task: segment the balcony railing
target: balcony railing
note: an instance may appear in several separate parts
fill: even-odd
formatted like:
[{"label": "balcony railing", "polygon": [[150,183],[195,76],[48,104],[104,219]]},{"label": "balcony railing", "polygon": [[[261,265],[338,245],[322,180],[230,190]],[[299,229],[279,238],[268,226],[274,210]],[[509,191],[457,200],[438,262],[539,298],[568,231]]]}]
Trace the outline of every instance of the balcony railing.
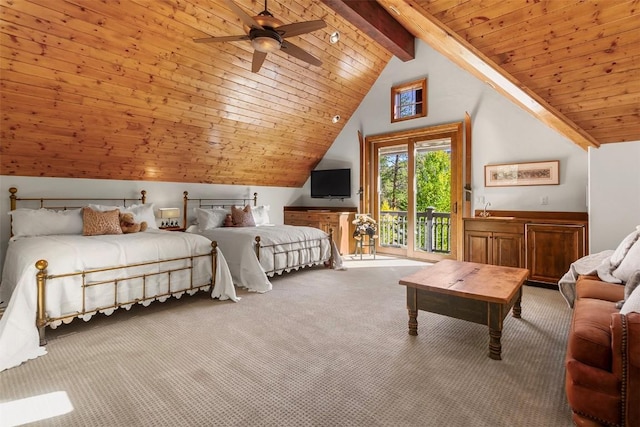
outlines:
[{"label": "balcony railing", "polygon": [[[434,212],[434,208],[427,208],[426,212],[418,212],[416,215],[415,237],[416,241],[416,248],[427,252],[444,253],[450,252],[451,248],[451,234],[450,213],[446,213]],[[406,247],[408,243],[408,220],[406,211],[381,211],[378,225],[379,231],[379,244],[383,247]]]}]

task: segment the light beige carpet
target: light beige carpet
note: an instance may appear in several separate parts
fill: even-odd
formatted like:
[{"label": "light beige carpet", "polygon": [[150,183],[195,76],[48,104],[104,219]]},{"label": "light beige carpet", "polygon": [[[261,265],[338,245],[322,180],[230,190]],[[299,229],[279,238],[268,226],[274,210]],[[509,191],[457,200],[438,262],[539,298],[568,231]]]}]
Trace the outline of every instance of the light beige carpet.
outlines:
[{"label": "light beige carpet", "polygon": [[238,291],[243,300],[237,303],[211,300],[204,294],[119,312],[109,317],[99,316],[86,323],[79,321],[49,332],[48,354],[0,374],[0,403],[58,391],[65,392],[73,408],[69,413],[41,421],[33,425],[76,426],[466,426],[571,426],[571,418],[564,394],[563,357],[571,313],[558,291],[525,286],[521,320],[507,316],[502,339],[502,361],[489,360],[487,327],[424,312],[418,313],[419,336],[408,336],[405,290],[397,280],[423,267],[418,264],[366,266],[364,261],[343,272],[316,268],[273,278],[273,291],[262,295]]}]

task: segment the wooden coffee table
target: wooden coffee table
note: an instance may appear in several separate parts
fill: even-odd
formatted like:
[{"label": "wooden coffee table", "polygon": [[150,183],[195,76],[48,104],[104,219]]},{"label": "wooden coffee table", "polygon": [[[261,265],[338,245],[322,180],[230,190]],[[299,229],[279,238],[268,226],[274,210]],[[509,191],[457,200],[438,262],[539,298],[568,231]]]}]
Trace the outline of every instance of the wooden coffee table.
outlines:
[{"label": "wooden coffee table", "polygon": [[407,305],[409,316],[409,335],[417,335],[418,324],[417,320],[418,310],[423,310],[489,326],[489,357],[501,361],[501,338],[504,318],[513,307],[513,317],[521,318],[521,308],[522,286],[530,272],[525,269],[449,260],[444,260],[411,275],[400,279],[399,284],[407,287]]}]

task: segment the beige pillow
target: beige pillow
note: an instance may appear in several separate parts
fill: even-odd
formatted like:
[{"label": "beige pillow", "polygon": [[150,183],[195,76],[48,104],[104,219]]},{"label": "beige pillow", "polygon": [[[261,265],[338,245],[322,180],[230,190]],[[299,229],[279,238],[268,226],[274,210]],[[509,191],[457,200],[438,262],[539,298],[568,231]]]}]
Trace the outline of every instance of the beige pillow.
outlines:
[{"label": "beige pillow", "polygon": [[256,225],[252,214],[250,205],[246,205],[244,209],[237,208],[233,205],[231,213],[232,217],[233,225],[239,227],[255,227]]},{"label": "beige pillow", "polygon": [[120,225],[119,216],[120,213],[118,209],[104,212],[96,211],[88,207],[84,207],[82,212],[83,214],[83,235],[88,236],[114,234],[122,234],[122,230]]}]

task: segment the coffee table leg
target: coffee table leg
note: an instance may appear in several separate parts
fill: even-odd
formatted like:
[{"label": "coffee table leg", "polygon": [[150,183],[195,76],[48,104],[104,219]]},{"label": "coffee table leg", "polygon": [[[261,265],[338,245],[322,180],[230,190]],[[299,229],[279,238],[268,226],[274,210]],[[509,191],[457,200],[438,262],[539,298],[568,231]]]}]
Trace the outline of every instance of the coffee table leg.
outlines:
[{"label": "coffee table leg", "polygon": [[489,358],[496,360],[501,360],[501,339],[503,323],[502,309],[500,304],[496,304],[490,303],[489,308],[489,334],[490,338],[489,347]]},{"label": "coffee table leg", "polygon": [[417,318],[418,312],[419,311],[410,309],[408,310],[409,316],[408,326],[409,328],[409,335],[413,335],[414,336],[418,335],[418,325]]},{"label": "coffee table leg", "polygon": [[521,286],[518,292],[518,296],[513,307],[512,312],[512,316],[515,318],[521,318],[521,306],[522,292],[522,288]]}]

